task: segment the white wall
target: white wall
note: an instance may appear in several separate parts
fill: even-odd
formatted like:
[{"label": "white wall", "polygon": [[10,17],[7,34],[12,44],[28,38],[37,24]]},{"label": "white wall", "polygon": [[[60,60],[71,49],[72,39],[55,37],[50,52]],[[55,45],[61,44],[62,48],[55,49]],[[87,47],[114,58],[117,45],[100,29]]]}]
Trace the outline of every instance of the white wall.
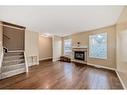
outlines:
[{"label": "white wall", "polygon": [[118,60],[116,60],[117,64],[117,69],[119,76],[120,77],[124,88],[127,89],[127,7],[125,7],[117,22],[116,26],[117,40],[117,50],[116,48],[117,55],[116,59]]},{"label": "white wall", "polygon": [[[26,31],[25,32],[25,50],[27,58],[28,64],[29,66],[39,64],[39,33],[38,32]],[[37,56],[37,59],[34,59],[34,63],[32,60],[31,56]]]},{"label": "white wall", "polygon": [[0,56],[2,52],[2,35],[3,31],[1,21],[0,24]]},{"label": "white wall", "polygon": [[52,58],[52,38],[48,37],[39,36],[39,60],[43,60]]},{"label": "white wall", "polygon": [[59,60],[59,59],[62,54],[62,38],[58,36],[54,36],[53,39],[53,61],[55,61]]},{"label": "white wall", "polygon": [[2,56],[2,36],[3,30],[1,22],[0,21],[0,68],[1,66],[2,62],[1,64],[2,59],[1,58],[2,58],[1,54]]},{"label": "white wall", "polygon": [[119,50],[120,54],[120,58],[121,60],[120,61],[126,64],[127,64],[127,52],[126,48],[127,50],[126,44],[127,46],[127,30],[125,31],[124,31],[120,33],[119,34],[119,44],[120,52]]},{"label": "white wall", "polygon": [[117,22],[116,26],[117,38],[117,70],[119,71],[126,72],[127,74],[127,52],[126,48],[127,44],[127,7],[125,7],[120,17]]}]

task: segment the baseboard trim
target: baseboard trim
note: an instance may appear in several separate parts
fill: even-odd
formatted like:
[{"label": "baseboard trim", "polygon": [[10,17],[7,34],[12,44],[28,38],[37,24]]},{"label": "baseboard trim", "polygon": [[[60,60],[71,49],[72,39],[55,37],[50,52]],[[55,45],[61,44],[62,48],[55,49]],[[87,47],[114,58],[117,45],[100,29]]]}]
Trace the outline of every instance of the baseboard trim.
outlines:
[{"label": "baseboard trim", "polygon": [[93,66],[98,68],[102,68],[110,70],[115,71],[122,85],[125,90],[127,89],[124,84],[118,72],[115,68],[112,68],[104,66],[98,65],[87,63],[87,65]]},{"label": "baseboard trim", "polygon": [[39,59],[39,61],[43,61],[47,60],[52,59],[52,57],[49,57],[45,58]]},{"label": "baseboard trim", "polygon": [[88,63],[86,64],[92,66],[99,68],[102,68],[110,70],[115,71],[122,85],[125,91],[127,89],[124,84],[118,72],[115,68],[106,67],[104,66],[96,65]]},{"label": "baseboard trim", "polygon": [[107,67],[105,66],[97,65],[89,63],[86,64],[92,66],[99,68],[102,68],[114,71],[116,71],[116,69],[114,68]]},{"label": "baseboard trim", "polygon": [[37,64],[30,63],[29,62],[28,67],[36,66],[34,65],[39,65],[39,61]]},{"label": "baseboard trim", "polygon": [[117,70],[115,70],[116,73],[124,89],[125,91],[127,89],[124,84]]}]

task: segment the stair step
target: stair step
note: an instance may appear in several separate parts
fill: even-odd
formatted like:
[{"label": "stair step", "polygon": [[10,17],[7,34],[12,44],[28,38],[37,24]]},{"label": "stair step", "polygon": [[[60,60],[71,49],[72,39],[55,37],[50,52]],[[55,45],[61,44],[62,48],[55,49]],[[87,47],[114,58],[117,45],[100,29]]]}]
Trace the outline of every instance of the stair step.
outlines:
[{"label": "stair step", "polygon": [[19,55],[23,55],[24,53],[24,51],[22,50],[16,50],[14,51],[9,51],[3,55],[6,56],[10,56]]},{"label": "stair step", "polygon": [[18,55],[16,56],[4,56],[4,57],[3,61],[10,60],[14,60],[23,59],[25,57],[22,55]]},{"label": "stair step", "polygon": [[26,61],[24,59],[21,59],[17,60],[9,60],[3,61],[3,65],[5,64],[14,63],[18,63],[16,64]]},{"label": "stair step", "polygon": [[12,63],[14,62],[10,63],[2,64],[2,66],[8,66],[12,65],[21,64],[25,62],[17,63]]},{"label": "stair step", "polygon": [[13,50],[9,51],[11,50],[8,51],[9,53],[14,52],[24,52],[24,50]]},{"label": "stair step", "polygon": [[24,55],[24,51],[22,50],[16,50],[12,51],[8,51],[6,54],[5,52],[2,65],[2,71],[1,69],[2,72],[0,74],[0,79],[8,78],[9,77],[19,74],[26,72],[25,62]]},{"label": "stair step", "polygon": [[20,55],[24,55],[23,52],[11,52],[9,53],[5,53],[4,56],[13,56]]},{"label": "stair step", "polygon": [[17,69],[24,68],[25,68],[25,63],[20,63],[22,64],[18,64],[6,66],[2,66],[2,73],[5,72],[6,72]]},{"label": "stair step", "polygon": [[17,69],[6,72],[0,74],[1,77],[0,78],[1,79],[7,78],[15,75],[20,74],[25,72],[25,68],[21,68]]}]

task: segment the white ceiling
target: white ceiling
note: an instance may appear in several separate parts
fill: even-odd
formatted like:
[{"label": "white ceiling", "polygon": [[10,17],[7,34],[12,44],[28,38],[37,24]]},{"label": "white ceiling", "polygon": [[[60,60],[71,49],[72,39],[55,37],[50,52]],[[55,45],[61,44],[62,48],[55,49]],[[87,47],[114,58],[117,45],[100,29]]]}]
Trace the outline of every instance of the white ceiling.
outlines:
[{"label": "white ceiling", "polygon": [[16,23],[20,25],[26,26],[28,30],[37,31],[35,32],[49,33],[55,35],[63,36],[68,35],[74,33],[91,30],[115,24],[117,20],[120,15],[123,8],[123,6],[82,6],[78,7],[60,6],[55,7],[41,6],[7,6],[5,7],[1,6],[0,9],[0,19],[4,21],[7,21],[11,23]]}]

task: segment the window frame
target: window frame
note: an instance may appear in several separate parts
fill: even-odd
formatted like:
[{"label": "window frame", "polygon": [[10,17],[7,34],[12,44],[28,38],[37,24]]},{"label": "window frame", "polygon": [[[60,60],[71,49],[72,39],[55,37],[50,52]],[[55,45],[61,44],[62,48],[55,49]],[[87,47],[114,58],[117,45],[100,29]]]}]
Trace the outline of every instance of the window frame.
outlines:
[{"label": "window frame", "polygon": [[[70,55],[72,53],[72,39],[70,38],[68,39],[64,39],[63,44],[64,47],[63,50],[64,48],[63,53],[64,55]],[[70,40],[71,44],[71,47],[70,52],[65,52],[65,42],[68,40]],[[69,53],[70,53],[70,54],[69,54]]]},{"label": "window frame", "polygon": [[[106,60],[108,59],[108,33],[107,32],[103,32],[101,33],[100,33],[89,35],[89,58],[99,59]],[[106,34],[107,37],[106,42],[106,50],[107,48],[106,52],[106,54],[107,52],[106,57],[99,57],[91,56],[90,53],[91,51],[90,46],[91,44],[90,43],[91,39],[90,41],[90,36],[94,36],[101,35],[102,34]]]}]

